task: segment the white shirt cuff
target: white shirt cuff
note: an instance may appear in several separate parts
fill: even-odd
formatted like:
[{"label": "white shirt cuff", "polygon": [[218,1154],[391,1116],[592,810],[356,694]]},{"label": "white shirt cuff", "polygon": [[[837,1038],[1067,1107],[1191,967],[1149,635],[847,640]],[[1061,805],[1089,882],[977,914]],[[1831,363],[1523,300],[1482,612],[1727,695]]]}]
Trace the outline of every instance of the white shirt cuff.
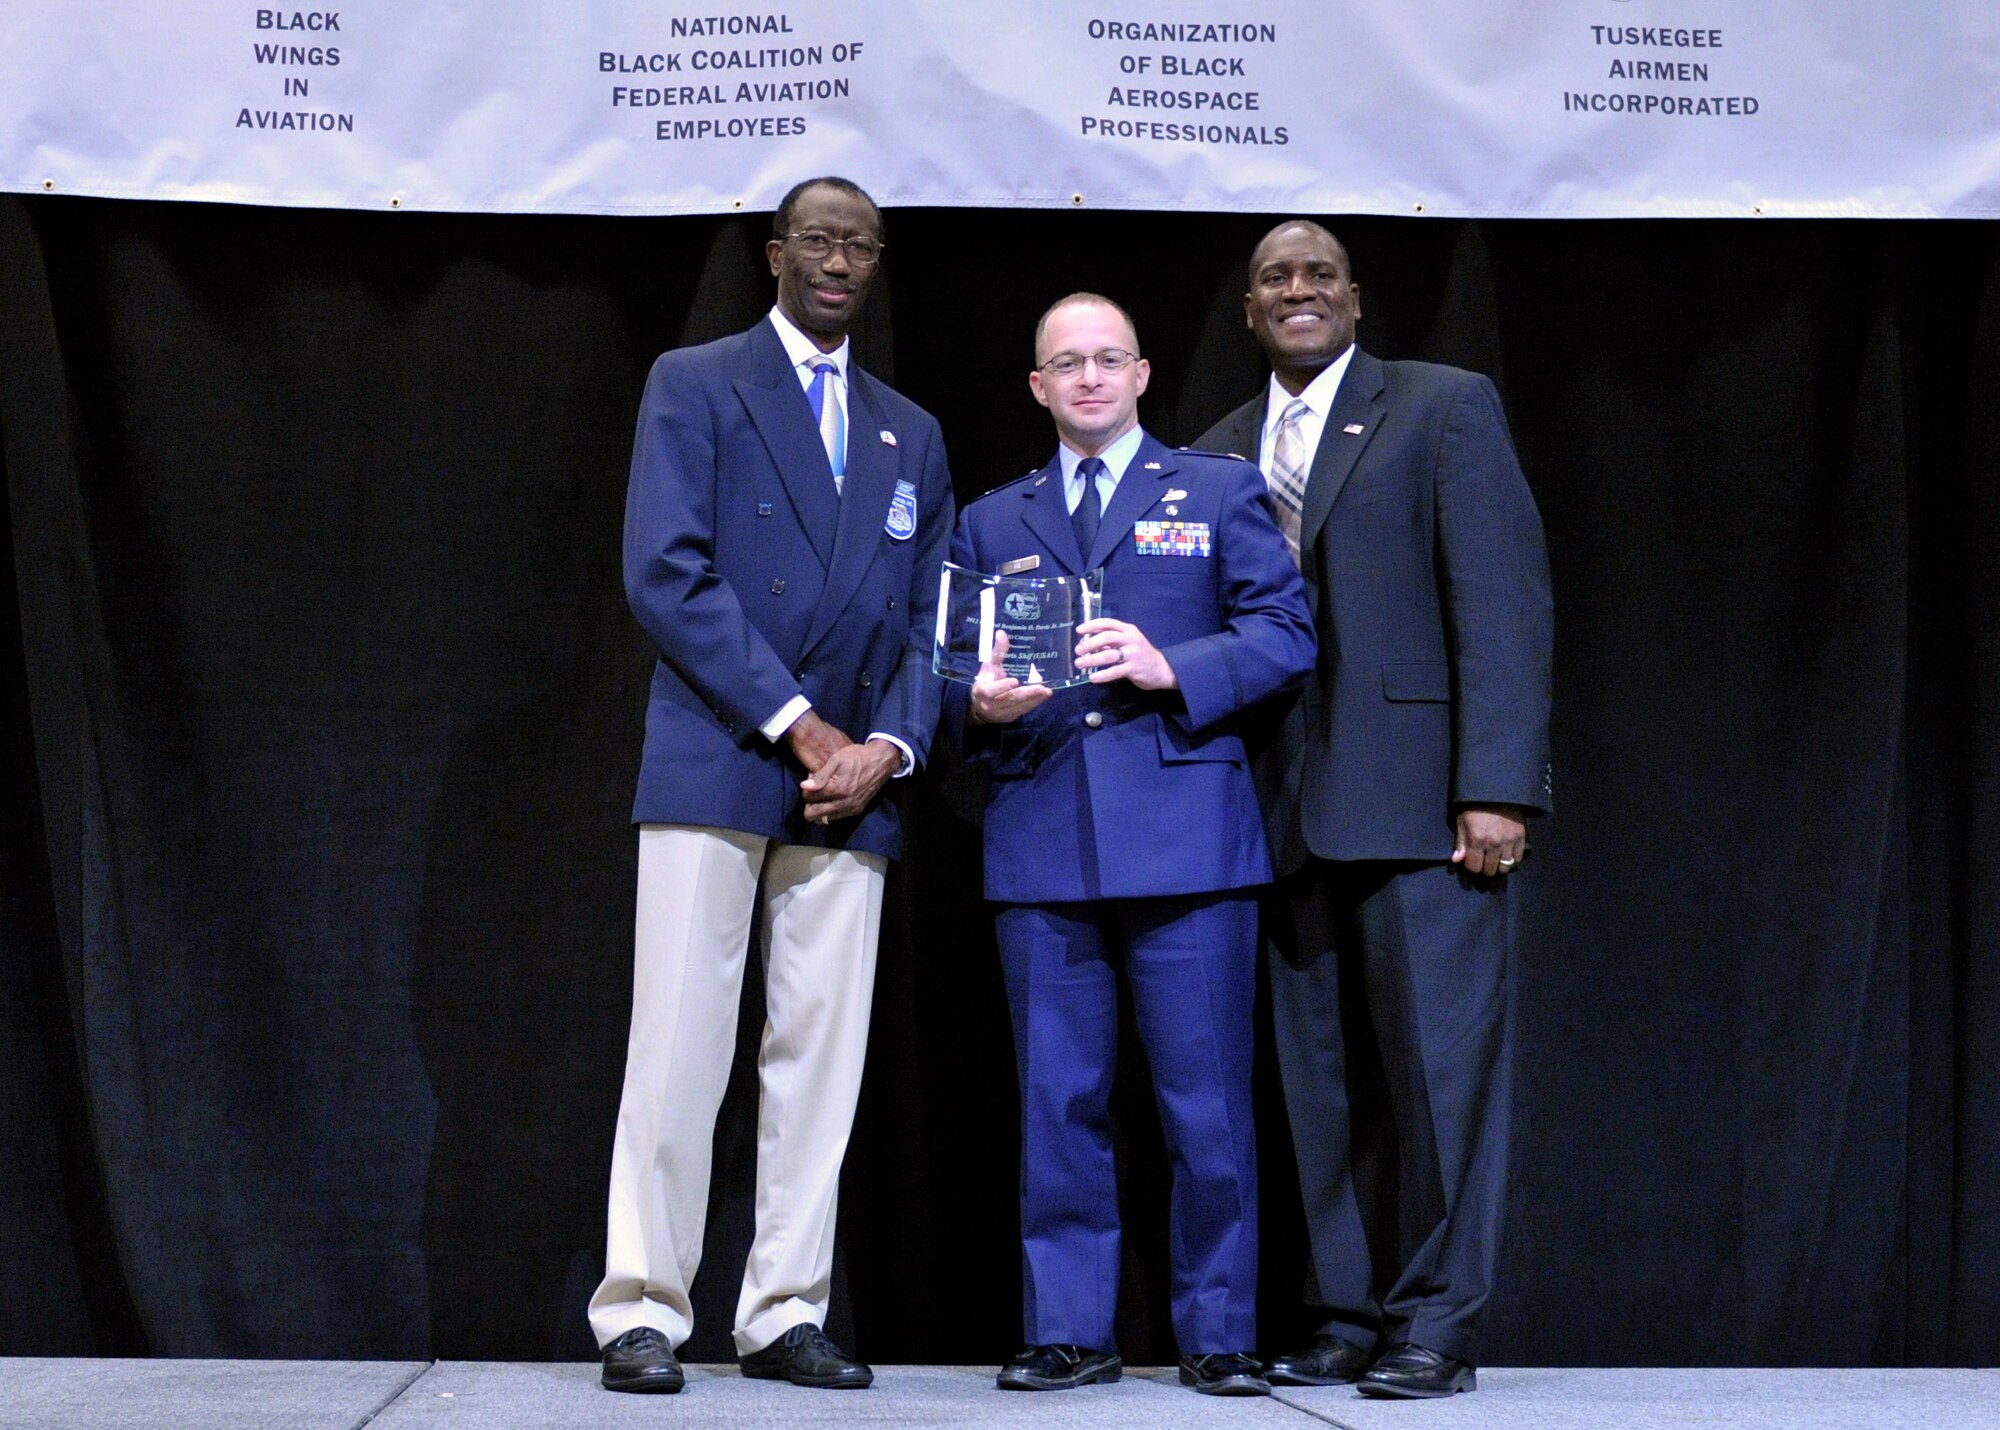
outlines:
[{"label": "white shirt cuff", "polygon": [[787,731],[812,705],[803,694],[792,698],[759,727],[762,734],[774,744],[781,739]]},{"label": "white shirt cuff", "polygon": [[869,733],[868,740],[882,740],[892,744],[901,752],[901,764],[890,778],[904,778],[915,770],[915,759],[912,751],[905,741],[891,734],[877,731]]}]

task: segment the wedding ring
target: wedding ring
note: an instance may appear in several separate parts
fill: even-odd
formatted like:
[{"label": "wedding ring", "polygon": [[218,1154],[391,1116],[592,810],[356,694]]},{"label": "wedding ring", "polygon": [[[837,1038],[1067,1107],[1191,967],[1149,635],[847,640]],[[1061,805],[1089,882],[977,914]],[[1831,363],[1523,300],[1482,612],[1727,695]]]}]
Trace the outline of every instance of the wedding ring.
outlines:
[{"label": "wedding ring", "polygon": [[1500,868],[1510,868],[1515,866],[1517,861],[1513,859],[1502,858],[1498,861]]}]

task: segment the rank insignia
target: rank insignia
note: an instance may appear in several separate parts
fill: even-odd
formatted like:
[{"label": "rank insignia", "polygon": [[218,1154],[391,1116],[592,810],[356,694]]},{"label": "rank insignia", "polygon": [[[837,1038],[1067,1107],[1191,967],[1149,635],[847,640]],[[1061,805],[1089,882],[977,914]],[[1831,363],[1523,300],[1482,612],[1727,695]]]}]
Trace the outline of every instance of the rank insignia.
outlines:
[{"label": "rank insignia", "polygon": [[1138,521],[1134,527],[1135,553],[1140,556],[1208,558],[1211,554],[1211,529],[1207,522],[1158,521]]}]

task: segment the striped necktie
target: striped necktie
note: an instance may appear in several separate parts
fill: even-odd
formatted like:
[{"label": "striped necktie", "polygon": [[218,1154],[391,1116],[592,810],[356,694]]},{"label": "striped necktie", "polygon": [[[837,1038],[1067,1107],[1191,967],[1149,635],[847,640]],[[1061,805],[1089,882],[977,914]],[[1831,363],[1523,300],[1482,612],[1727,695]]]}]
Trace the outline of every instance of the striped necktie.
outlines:
[{"label": "striped necktie", "polygon": [[1295,398],[1282,412],[1273,451],[1269,483],[1278,523],[1295,564],[1299,563],[1303,503],[1307,473],[1306,448],[1299,421],[1312,410],[1303,400]]},{"label": "striped necktie", "polygon": [[809,361],[814,373],[808,394],[833,475],[837,494],[844,484],[845,420],[838,393],[840,378],[839,370],[830,358],[816,355]]}]

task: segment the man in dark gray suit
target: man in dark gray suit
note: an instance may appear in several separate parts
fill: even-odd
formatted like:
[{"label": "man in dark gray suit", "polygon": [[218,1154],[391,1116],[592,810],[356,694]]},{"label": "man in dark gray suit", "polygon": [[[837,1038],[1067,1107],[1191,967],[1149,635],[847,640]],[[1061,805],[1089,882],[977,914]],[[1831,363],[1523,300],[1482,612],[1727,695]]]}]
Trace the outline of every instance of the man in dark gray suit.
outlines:
[{"label": "man in dark gray suit", "polygon": [[[1490,380],[1436,364],[1380,361],[1352,343],[1361,305],[1345,249],[1320,225],[1293,220],[1270,231],[1252,255],[1245,319],[1273,364],[1268,389],[1216,425],[1196,445],[1258,459],[1303,574],[1320,644],[1315,677],[1259,754],[1259,781],[1281,884],[1267,907],[1275,1032],[1311,1242],[1306,1298],[1321,1319],[1311,1343],[1270,1363],[1273,1383],[1322,1385],[1356,1381],[1371,1396],[1439,1396],[1474,1388],[1481,1314],[1492,1283],[1504,1199],[1510,1090],[1512,905],[1508,876],[1527,855],[1527,821],[1551,805],[1548,753],[1552,611],[1541,526]],[[1368,1141],[1367,1105],[1350,1105],[1354,1090],[1384,1084],[1394,1127],[1394,1178],[1357,1175],[1355,1149]],[[1370,1195],[1378,1183],[1396,1187],[1396,1206]]]}]

